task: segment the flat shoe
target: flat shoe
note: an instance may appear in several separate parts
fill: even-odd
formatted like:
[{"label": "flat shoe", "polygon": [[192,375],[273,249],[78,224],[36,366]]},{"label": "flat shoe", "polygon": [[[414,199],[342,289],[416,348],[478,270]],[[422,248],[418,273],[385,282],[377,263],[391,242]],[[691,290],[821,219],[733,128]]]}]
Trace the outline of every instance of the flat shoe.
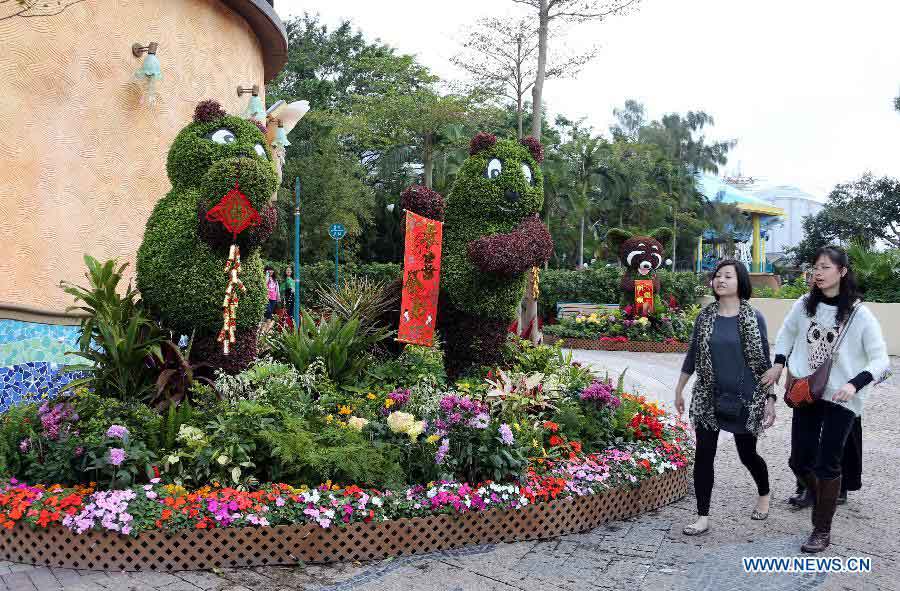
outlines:
[{"label": "flat shoe", "polygon": [[690,525],[683,528],[682,533],[687,536],[696,536],[704,534],[709,531],[709,527],[702,529],[697,528],[692,525]]},{"label": "flat shoe", "polygon": [[761,512],[755,509],[750,516],[751,520],[756,520],[760,521],[764,520],[768,518],[769,514],[768,512]]}]

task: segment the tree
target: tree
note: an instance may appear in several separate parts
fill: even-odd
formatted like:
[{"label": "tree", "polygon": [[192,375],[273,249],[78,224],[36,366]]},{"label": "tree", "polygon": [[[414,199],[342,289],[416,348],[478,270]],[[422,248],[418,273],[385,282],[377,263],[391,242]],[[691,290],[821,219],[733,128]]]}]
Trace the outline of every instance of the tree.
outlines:
[{"label": "tree", "polygon": [[621,140],[633,142],[638,141],[640,131],[646,123],[646,113],[645,106],[641,103],[633,99],[628,99],[622,109],[614,108],[612,112],[617,122],[609,127],[614,140]]},{"label": "tree", "polygon": [[532,90],[532,103],[533,115],[531,135],[540,140],[543,87],[547,78],[548,64],[550,29],[555,21],[566,23],[581,23],[591,21],[601,21],[610,16],[625,13],[637,7],[641,0],[512,0],[512,2],[530,7],[537,15],[538,53],[535,80]]},{"label": "tree", "polygon": [[[523,138],[523,124],[524,98],[535,84],[537,71],[538,35],[532,19],[524,18],[514,20],[493,17],[479,19],[471,30],[461,52],[450,61],[471,75],[475,83],[492,94],[509,99],[515,104],[518,138]],[[546,66],[545,79],[571,77],[576,76],[585,64],[597,55],[597,47],[582,53],[571,55],[558,55]]]},{"label": "tree", "polygon": [[806,216],[803,221],[804,239],[789,251],[797,262],[809,261],[820,246],[836,241],[845,243],[856,242],[867,248],[873,248],[880,239],[894,248],[900,248],[900,181],[891,177],[874,177],[871,172],[867,172],[853,182],[836,185],[829,195],[824,208],[814,216]]},{"label": "tree", "polygon": [[414,146],[421,158],[425,186],[432,188],[435,153],[444,131],[447,127],[464,121],[471,107],[470,98],[454,95],[442,95],[430,88],[423,88],[411,93],[388,92],[377,96],[354,96],[354,116],[347,120],[348,126],[345,130],[353,135],[356,141],[372,152],[382,152],[396,146]]}]

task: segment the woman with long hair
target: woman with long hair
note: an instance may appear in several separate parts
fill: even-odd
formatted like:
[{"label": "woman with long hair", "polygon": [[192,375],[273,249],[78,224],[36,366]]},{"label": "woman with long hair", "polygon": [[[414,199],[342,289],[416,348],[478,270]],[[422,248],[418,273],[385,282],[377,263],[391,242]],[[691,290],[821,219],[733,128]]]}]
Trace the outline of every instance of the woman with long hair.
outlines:
[{"label": "woman with long hair", "polygon": [[709,512],[714,479],[714,462],[720,430],[733,433],[739,457],[755,481],[758,495],[751,520],[763,520],[768,517],[770,492],[767,465],[756,449],[759,434],[775,422],[774,399],[770,386],[761,384],[761,378],[770,367],[769,347],[765,319],[749,303],[752,293],[750,277],[745,264],[732,259],[727,259],[720,262],[710,277],[716,301],[706,306],[697,318],[689,351],[676,387],[676,410],[682,415],[685,405],[683,390],[691,375],[696,371],[689,414],[697,436],[694,478],[698,515],[697,521],[685,527],[683,533],[690,536],[702,534],[709,530]]},{"label": "woman with long hair", "polygon": [[815,253],[813,283],[809,292],[795,302],[777,336],[775,363],[762,379],[767,384],[776,384],[786,366],[790,376],[800,378],[810,376],[831,357],[832,364],[822,398],[806,405],[794,408],[792,421],[790,467],[811,494],[814,501],[812,515],[813,530],[800,550],[810,553],[821,552],[829,546],[832,522],[842,482],[842,460],[846,443],[873,383],[883,380],[889,372],[889,360],[880,325],[869,309],[862,305],[854,275],[846,252],[836,246],[825,246]]}]

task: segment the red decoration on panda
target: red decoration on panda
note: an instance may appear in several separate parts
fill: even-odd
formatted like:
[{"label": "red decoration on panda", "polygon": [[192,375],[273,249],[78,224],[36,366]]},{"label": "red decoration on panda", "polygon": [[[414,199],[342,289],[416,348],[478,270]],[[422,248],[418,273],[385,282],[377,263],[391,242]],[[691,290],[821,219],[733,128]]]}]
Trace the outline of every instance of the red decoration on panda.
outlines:
[{"label": "red decoration on panda", "polygon": [[657,299],[660,293],[660,281],[655,272],[665,264],[671,264],[671,260],[666,258],[667,245],[672,241],[672,231],[667,228],[660,228],[647,235],[639,235],[614,227],[607,233],[607,242],[610,249],[618,255],[620,262],[626,267],[620,284],[623,294],[621,303],[624,309],[630,306],[634,314],[644,316],[653,313]]}]

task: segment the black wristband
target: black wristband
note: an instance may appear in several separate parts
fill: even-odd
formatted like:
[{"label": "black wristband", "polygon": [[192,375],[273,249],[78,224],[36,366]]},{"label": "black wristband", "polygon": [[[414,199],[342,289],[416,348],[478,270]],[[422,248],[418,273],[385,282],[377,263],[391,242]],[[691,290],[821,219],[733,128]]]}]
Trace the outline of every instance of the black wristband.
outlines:
[{"label": "black wristband", "polygon": [[777,354],[775,357],[774,364],[779,364],[783,366],[786,365],[786,359],[785,355],[781,354]]},{"label": "black wristband", "polygon": [[766,397],[766,399],[768,399],[777,400],[777,396],[774,393],[770,392],[769,392]]},{"label": "black wristband", "polygon": [[873,377],[871,373],[867,371],[863,371],[848,382],[855,387],[857,392],[863,388],[868,385],[873,381]]}]

